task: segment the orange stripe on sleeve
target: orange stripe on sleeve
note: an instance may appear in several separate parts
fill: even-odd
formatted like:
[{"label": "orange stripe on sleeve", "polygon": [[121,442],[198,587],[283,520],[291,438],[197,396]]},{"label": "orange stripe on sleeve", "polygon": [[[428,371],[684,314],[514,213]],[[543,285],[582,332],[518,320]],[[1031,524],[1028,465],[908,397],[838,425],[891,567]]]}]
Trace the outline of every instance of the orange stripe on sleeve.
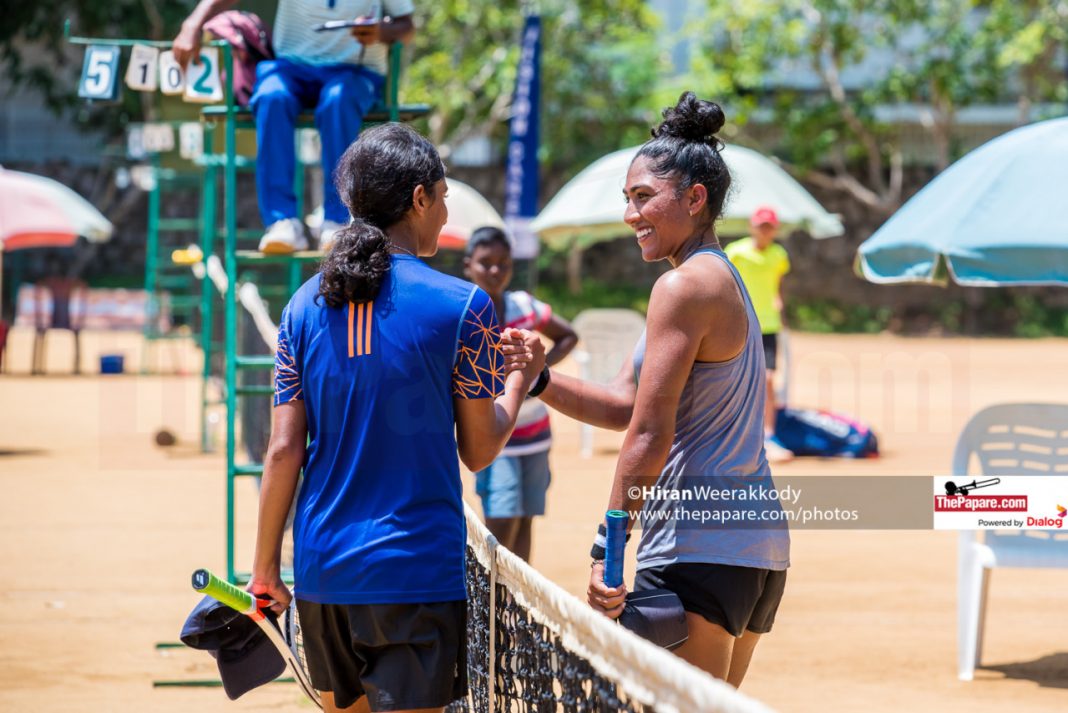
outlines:
[{"label": "orange stripe on sleeve", "polygon": [[372,317],[373,311],[373,301],[367,302],[367,319],[366,338],[365,336],[366,343],[365,354],[370,356],[371,352]]},{"label": "orange stripe on sleeve", "polygon": [[357,356],[362,356],[364,353],[363,345],[364,346],[363,334],[364,326],[364,316],[365,304],[362,303],[357,306],[356,353]]},{"label": "orange stripe on sleeve", "polygon": [[348,357],[351,358],[354,356],[354,340],[353,329],[354,305],[350,300],[348,307]]}]

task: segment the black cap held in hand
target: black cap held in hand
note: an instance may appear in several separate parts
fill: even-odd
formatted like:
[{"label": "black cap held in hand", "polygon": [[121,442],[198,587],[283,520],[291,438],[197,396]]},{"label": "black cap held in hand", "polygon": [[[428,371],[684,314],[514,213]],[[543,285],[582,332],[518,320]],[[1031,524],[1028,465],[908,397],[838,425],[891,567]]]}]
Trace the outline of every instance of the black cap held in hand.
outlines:
[{"label": "black cap held in hand", "polygon": [[181,641],[191,648],[206,650],[216,659],[224,690],[230,699],[234,700],[251,690],[272,681],[280,676],[286,669],[286,661],[254,620],[206,595],[190,613],[182,629]]}]

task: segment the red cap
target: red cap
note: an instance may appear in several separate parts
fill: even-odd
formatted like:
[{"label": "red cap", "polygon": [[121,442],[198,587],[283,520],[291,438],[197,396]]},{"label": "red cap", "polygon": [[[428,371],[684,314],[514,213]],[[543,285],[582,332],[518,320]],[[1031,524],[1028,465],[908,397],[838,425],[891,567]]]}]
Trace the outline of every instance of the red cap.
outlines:
[{"label": "red cap", "polygon": [[761,206],[756,209],[751,216],[750,221],[750,226],[755,227],[764,224],[769,224],[776,227],[779,225],[779,220],[774,209],[768,206]]}]

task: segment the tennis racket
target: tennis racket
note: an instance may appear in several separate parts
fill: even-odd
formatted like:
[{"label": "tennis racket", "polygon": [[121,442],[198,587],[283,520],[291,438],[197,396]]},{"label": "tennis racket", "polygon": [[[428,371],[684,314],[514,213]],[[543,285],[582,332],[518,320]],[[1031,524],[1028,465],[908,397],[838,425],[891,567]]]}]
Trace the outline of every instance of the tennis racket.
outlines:
[{"label": "tennis racket", "polygon": [[605,559],[603,581],[608,587],[619,587],[623,582],[623,564],[626,539],[627,513],[620,510],[609,510],[606,514],[606,534]]},{"label": "tennis racket", "polygon": [[195,590],[209,596],[239,612],[250,617],[264,632],[283,658],[292,675],[307,697],[321,709],[322,704],[318,693],[312,685],[306,670],[306,660],[304,655],[303,638],[297,613],[295,596],[282,617],[282,626],[274,615],[269,615],[261,609],[261,602],[254,595],[218,578],[207,569],[197,569],[192,576],[192,585]]}]

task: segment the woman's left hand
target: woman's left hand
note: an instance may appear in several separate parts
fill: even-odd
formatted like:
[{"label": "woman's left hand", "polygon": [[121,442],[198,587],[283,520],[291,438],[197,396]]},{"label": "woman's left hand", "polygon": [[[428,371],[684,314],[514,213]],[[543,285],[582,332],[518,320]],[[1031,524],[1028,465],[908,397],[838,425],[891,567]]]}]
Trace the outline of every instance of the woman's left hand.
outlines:
[{"label": "woman's left hand", "polygon": [[608,587],[604,582],[604,563],[599,561],[591,565],[590,580],[587,593],[590,606],[597,611],[612,619],[616,619],[622,614],[626,601],[627,590],[624,583],[616,587]]}]

